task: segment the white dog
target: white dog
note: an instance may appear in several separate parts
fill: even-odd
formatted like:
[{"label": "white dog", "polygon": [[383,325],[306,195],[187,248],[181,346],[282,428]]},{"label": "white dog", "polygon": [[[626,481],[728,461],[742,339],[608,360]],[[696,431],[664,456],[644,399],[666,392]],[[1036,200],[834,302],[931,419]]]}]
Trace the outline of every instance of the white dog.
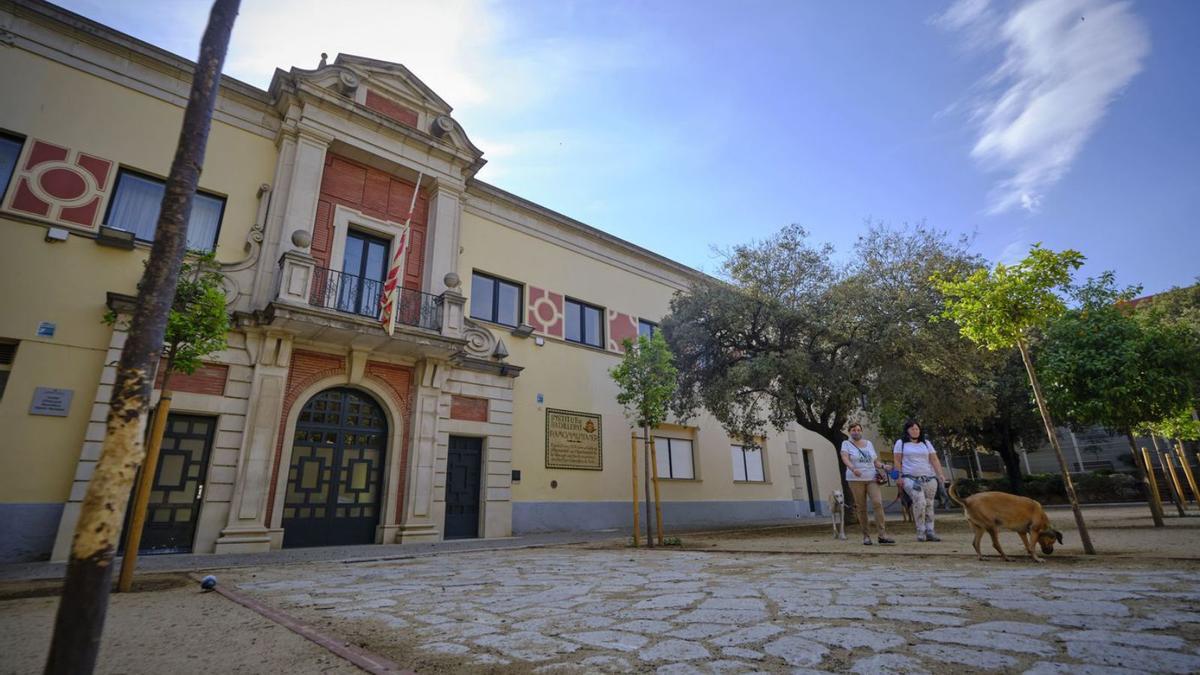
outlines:
[{"label": "white dog", "polygon": [[831,511],[834,538],[844,540],[846,539],[844,528],[845,514],[845,505],[843,492],[839,489],[831,492],[829,500]]}]

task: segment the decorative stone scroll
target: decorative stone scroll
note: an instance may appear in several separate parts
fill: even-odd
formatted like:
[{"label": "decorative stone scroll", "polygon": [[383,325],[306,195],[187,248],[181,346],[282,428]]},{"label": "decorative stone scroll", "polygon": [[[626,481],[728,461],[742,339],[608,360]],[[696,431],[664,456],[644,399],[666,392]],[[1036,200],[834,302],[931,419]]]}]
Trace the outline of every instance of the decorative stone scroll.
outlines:
[{"label": "decorative stone scroll", "polygon": [[603,470],[602,433],[601,415],[553,409],[547,408],[546,413],[546,468],[558,469]]}]

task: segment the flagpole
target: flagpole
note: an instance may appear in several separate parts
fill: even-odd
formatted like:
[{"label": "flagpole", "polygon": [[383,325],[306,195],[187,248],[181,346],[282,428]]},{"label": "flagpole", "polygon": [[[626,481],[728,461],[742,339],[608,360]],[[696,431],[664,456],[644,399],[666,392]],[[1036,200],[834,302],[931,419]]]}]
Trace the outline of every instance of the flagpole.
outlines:
[{"label": "flagpole", "polygon": [[386,323],[384,327],[389,335],[393,335],[397,319],[398,302],[402,284],[407,250],[411,237],[411,220],[414,212],[420,185],[423,179],[423,171],[419,171],[406,219],[401,234],[401,243],[394,257],[385,285],[385,289],[382,303],[389,312]]}]

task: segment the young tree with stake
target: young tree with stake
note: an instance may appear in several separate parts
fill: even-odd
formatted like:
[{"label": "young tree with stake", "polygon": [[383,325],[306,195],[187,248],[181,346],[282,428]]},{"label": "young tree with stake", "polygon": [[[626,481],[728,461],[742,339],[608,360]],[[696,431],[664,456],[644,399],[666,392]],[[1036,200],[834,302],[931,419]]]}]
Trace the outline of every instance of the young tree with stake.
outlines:
[{"label": "young tree with stake", "polygon": [[[213,253],[198,254],[182,265],[165,333],[165,348],[161,368],[163,374],[160,399],[155,411],[145,458],[130,509],[131,515],[118,584],[119,592],[130,592],[148,504],[172,399],[171,378],[174,373],[193,374],[202,364],[202,359],[224,348],[229,327],[229,316],[225,306],[225,294]],[[110,311],[104,318],[109,325],[116,325],[118,318],[115,312]]]},{"label": "young tree with stake", "polygon": [[1076,493],[1030,353],[1029,342],[1031,332],[1042,329],[1067,309],[1058,292],[1066,291],[1071,281],[1071,272],[1082,265],[1085,256],[1072,249],[1057,253],[1035,245],[1025,259],[1012,266],[998,264],[993,270],[979,269],[965,276],[955,276],[938,273],[933,275],[934,282],[947,299],[943,316],[957,323],[962,334],[973,342],[990,350],[1018,348],[1025,365],[1047,436],[1056,454],[1084,550],[1088,554],[1095,554],[1081,511]]},{"label": "young tree with stake", "polygon": [[[642,429],[645,461],[647,517],[646,528],[648,545],[653,546],[649,513],[651,477],[651,430],[666,421],[669,404],[675,394],[678,376],[670,349],[660,332],[656,331],[650,337],[640,336],[636,343],[628,339],[624,341],[625,354],[621,363],[610,371],[610,375],[620,388],[616,400],[624,407],[627,417]],[[658,536],[663,537],[661,520],[658,524]]]},{"label": "young tree with stake", "polygon": [[220,75],[240,0],[215,0],[203,38],[174,158],[168,176],[149,260],[139,287],[137,303],[117,368],[103,445],[83,502],[74,536],[45,673],[49,675],[85,675],[94,671],[108,603],[117,538],[133,481],[144,455],[143,438],[152,385],[151,373],[162,352],[167,322],[186,246],[186,229],[203,162],[220,80]]}]

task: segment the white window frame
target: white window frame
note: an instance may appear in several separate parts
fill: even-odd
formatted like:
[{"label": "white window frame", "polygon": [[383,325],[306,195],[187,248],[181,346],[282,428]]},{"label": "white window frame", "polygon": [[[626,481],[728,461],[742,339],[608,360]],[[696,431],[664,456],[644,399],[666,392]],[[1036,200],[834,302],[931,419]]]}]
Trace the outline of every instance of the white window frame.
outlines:
[{"label": "white window frame", "polygon": [[[662,466],[658,467],[660,479],[679,480],[696,480],[696,462],[695,443],[694,439],[663,436],[654,436],[656,454],[660,464],[665,456],[668,469],[668,475],[664,476],[661,470]],[[691,476],[674,476],[674,465],[672,451],[672,443],[687,443],[690,460]]]},{"label": "white window frame", "polygon": [[[731,461],[734,482],[745,483],[767,483],[767,467],[765,445],[749,450],[740,444],[731,444]],[[747,452],[758,452],[758,467],[761,478],[750,478],[750,465],[747,459]],[[739,479],[739,467],[741,470]]]}]

